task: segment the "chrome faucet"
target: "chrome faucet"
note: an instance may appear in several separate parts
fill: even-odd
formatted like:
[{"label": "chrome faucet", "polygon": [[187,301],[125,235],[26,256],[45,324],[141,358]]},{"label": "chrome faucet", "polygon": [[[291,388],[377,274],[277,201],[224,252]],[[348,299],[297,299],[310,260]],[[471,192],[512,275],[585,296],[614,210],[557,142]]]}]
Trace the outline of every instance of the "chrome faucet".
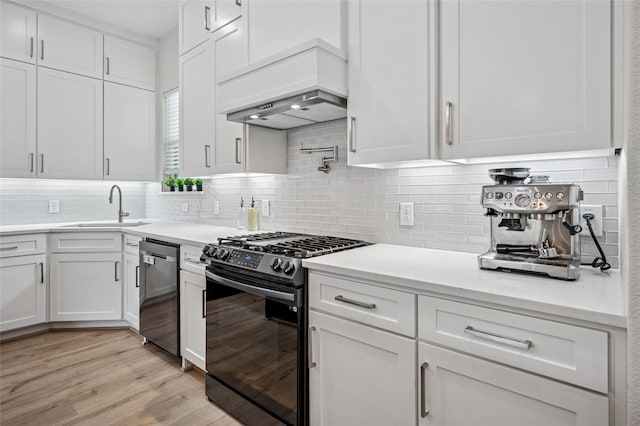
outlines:
[{"label": "chrome faucet", "polygon": [[115,187],[118,191],[119,197],[119,204],[118,221],[119,223],[123,223],[123,217],[125,217],[129,216],[129,213],[122,210],[122,193],[120,187],[117,185],[113,185],[111,188],[109,198],[109,203],[112,204],[113,202],[113,191]]}]

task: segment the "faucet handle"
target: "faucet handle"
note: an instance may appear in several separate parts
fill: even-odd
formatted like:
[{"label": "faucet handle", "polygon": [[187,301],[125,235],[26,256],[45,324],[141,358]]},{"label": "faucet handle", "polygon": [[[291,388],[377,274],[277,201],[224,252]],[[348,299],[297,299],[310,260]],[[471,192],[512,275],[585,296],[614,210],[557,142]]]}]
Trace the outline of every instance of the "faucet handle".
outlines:
[{"label": "faucet handle", "polygon": [[128,212],[121,212],[120,215],[122,217],[127,217],[131,214]]}]

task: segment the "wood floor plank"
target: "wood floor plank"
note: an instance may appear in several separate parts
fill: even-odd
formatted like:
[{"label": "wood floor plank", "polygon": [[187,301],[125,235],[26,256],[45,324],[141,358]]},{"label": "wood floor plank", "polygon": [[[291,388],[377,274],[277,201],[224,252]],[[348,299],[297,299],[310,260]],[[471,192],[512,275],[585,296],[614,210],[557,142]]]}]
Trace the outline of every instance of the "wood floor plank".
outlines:
[{"label": "wood floor plank", "polygon": [[128,330],[68,330],[35,335],[12,341],[0,343],[0,425],[32,425],[36,424],[59,425],[192,425],[238,426],[238,422],[207,399],[204,388],[204,375],[196,372],[181,372],[179,360],[152,345],[141,346],[141,336]]}]

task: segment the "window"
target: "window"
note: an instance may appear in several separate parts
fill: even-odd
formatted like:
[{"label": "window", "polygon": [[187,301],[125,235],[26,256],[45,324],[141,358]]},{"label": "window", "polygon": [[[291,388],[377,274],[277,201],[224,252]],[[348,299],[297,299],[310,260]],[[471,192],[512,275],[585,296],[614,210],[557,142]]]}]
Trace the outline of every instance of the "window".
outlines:
[{"label": "window", "polygon": [[164,94],[165,102],[165,121],[166,125],[165,132],[165,142],[164,167],[166,175],[173,175],[179,172],[179,141],[180,137],[179,128],[179,92],[177,88]]}]

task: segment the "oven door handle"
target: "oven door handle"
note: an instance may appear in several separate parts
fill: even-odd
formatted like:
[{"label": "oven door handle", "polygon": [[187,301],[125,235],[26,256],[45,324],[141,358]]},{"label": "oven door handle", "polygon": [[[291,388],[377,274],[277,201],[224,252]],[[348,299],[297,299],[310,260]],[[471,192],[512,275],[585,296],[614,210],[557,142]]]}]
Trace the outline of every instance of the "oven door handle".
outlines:
[{"label": "oven door handle", "polygon": [[254,286],[248,284],[242,283],[218,276],[209,271],[206,271],[206,277],[211,280],[219,284],[226,286],[255,295],[268,297],[279,300],[288,301],[295,301],[295,294],[288,293]]}]

